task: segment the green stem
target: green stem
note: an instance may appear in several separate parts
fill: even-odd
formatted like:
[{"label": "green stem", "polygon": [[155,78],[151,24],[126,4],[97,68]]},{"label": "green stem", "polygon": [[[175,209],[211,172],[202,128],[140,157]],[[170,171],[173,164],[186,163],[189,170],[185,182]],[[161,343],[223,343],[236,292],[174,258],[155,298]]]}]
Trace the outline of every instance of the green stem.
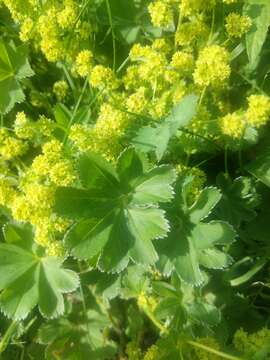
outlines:
[{"label": "green stem", "polygon": [[[85,298],[82,286],[82,285],[80,282],[79,289],[82,300],[82,302],[83,312],[86,324],[87,330],[87,336],[90,347],[93,347],[93,344],[91,340],[90,334],[91,328],[90,330],[89,323],[87,313],[87,309],[86,305]],[[81,264],[78,260],[78,266],[80,271],[80,273],[82,269]]]},{"label": "green stem", "polygon": [[1,127],[5,126],[4,125],[4,119],[3,114],[1,114],[0,123]]},{"label": "green stem", "polygon": [[214,31],[215,23],[216,14],[215,7],[213,9],[212,15],[211,28],[208,40],[208,43],[210,43],[212,39]]},{"label": "green stem", "polygon": [[17,326],[17,321],[13,320],[7,329],[0,343],[0,354],[2,354],[5,350],[7,347],[9,343],[10,339],[12,336]]},{"label": "green stem", "polygon": [[153,313],[147,308],[145,308],[144,311],[145,313],[148,317],[159,330],[164,333],[168,332],[168,329],[161,324],[155,317]]},{"label": "green stem", "polygon": [[251,80],[246,77],[246,76],[239,72],[233,69],[232,70],[239,76],[255,89],[262,94],[268,96],[264,91]]},{"label": "green stem", "polygon": [[112,34],[112,38],[113,52],[113,70],[115,73],[116,63],[116,39],[114,29],[112,18],[111,8],[110,5],[109,0],[106,0],[106,4],[109,20],[110,25]]},{"label": "green stem", "polygon": [[201,105],[205,95],[207,87],[204,87],[204,88],[201,93],[199,101],[198,107],[199,109]]},{"label": "green stem", "polygon": [[72,90],[74,98],[76,93],[76,88],[74,83],[67,69],[65,64],[63,62],[62,64],[62,68],[69,84],[69,85]]},{"label": "green stem", "polygon": [[129,60],[129,55],[122,63],[116,71],[116,73],[120,72],[125,66],[128,62]]},{"label": "green stem", "polygon": [[229,176],[228,161],[228,145],[226,145],[224,155],[224,162],[225,174],[227,178],[231,177]]},{"label": "green stem", "polygon": [[73,111],[72,115],[68,124],[66,133],[64,139],[64,144],[66,143],[68,136],[70,128],[72,124],[77,113],[78,109],[80,105],[88,82],[88,78],[87,77],[84,83],[82,91]]},{"label": "green stem", "polygon": [[233,356],[220,351],[216,350],[212,348],[197,342],[189,340],[187,343],[192,346],[195,347],[202,349],[208,352],[219,356],[225,359],[234,360],[243,360],[238,357]]},{"label": "green stem", "polygon": [[[212,348],[198,342],[191,340],[187,340],[186,343],[194,347],[195,347],[199,348],[208,352],[219,356],[225,359],[232,360],[243,360],[238,357],[233,356],[218,350]],[[168,329],[161,324],[155,317],[153,313],[148,308],[144,308],[143,310],[148,317],[159,330],[164,333],[168,333]]]}]

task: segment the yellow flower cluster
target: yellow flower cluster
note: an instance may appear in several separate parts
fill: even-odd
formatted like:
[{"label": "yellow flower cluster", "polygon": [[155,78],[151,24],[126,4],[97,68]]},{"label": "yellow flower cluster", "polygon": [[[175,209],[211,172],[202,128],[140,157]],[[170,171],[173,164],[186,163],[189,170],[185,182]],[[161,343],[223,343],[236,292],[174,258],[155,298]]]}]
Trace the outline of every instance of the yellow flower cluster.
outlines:
[{"label": "yellow flower cluster", "polygon": [[198,17],[193,18],[192,16],[189,20],[190,21],[185,22],[179,26],[175,34],[175,41],[177,45],[189,47],[192,46],[196,47],[195,46],[201,43],[205,43],[209,35],[209,29],[205,22],[203,17],[198,16]]},{"label": "yellow flower cluster", "polygon": [[89,50],[83,50],[77,55],[75,68],[77,72],[80,76],[84,77],[89,75],[92,67],[93,65],[93,55],[91,51]]},{"label": "yellow flower cluster", "polygon": [[133,341],[128,342],[127,346],[126,347],[125,352],[128,357],[129,360],[141,360],[142,358],[142,354],[138,344],[138,341],[133,340]]},{"label": "yellow flower cluster", "polygon": [[13,201],[16,194],[16,192],[11,180],[6,177],[1,176],[0,179],[0,205],[8,207],[10,207]]},{"label": "yellow flower cluster", "polygon": [[248,99],[248,108],[246,114],[247,123],[255,127],[260,127],[266,124],[270,116],[270,99],[268,96],[262,95],[251,95]]},{"label": "yellow flower cluster", "polygon": [[158,346],[156,345],[152,345],[147,351],[144,356],[143,359],[144,360],[156,360],[158,359],[160,354],[160,350]]},{"label": "yellow flower cluster", "polygon": [[69,134],[69,138],[74,144],[81,152],[85,152],[91,149],[92,143],[92,128],[85,125],[77,124],[75,124],[71,126]]},{"label": "yellow flower cluster", "polygon": [[[33,41],[35,48],[40,48],[48,61],[54,62],[65,59],[72,62],[80,50],[82,41],[90,37],[92,31],[89,23],[78,19],[79,9],[77,2],[73,0],[56,1],[48,0],[45,5],[41,2],[34,0],[27,0],[23,2],[20,0],[3,0],[4,5],[9,9],[12,17],[15,21],[20,23],[20,39],[23,41]],[[69,42],[72,35],[73,41]]]},{"label": "yellow flower cluster", "polygon": [[1,128],[0,131],[0,154],[4,160],[10,160],[15,159],[25,154],[28,149],[28,144],[25,142],[11,135],[7,129]]},{"label": "yellow flower cluster", "polygon": [[242,137],[244,133],[246,126],[245,120],[243,114],[235,112],[233,113],[228,114],[221,119],[221,123],[220,124],[222,133],[234,139],[238,139]]},{"label": "yellow flower cluster", "polygon": [[[264,348],[267,350],[266,346],[269,345],[270,341],[270,330],[266,328],[264,328],[252,334],[249,334],[241,328],[237,330],[234,336],[233,342],[235,347],[242,355],[246,356],[251,359],[254,355],[255,356],[257,352]],[[270,350],[268,346],[268,351],[264,354],[266,360],[270,355]]]},{"label": "yellow flower cluster", "polygon": [[176,170],[181,178],[181,176],[185,176],[188,175],[193,177],[192,182],[190,188],[189,186],[189,191],[187,195],[187,201],[189,205],[193,204],[196,199],[197,199],[207,180],[206,175],[201,169],[194,167],[189,167],[182,164],[178,164],[176,167]]},{"label": "yellow flower cluster", "polygon": [[214,87],[219,87],[223,86],[229,78],[231,71],[229,63],[229,54],[226,49],[218,45],[211,45],[204,48],[200,53],[198,58],[196,62],[196,67],[193,76],[196,84],[202,87],[206,87],[210,85]]},{"label": "yellow flower cluster", "polygon": [[252,21],[250,17],[242,15],[235,13],[230,13],[226,18],[226,25],[225,25],[228,35],[233,38],[242,37],[250,28],[252,24]]},{"label": "yellow flower cluster", "polygon": [[54,83],[53,87],[53,91],[59,101],[63,101],[66,98],[68,91],[69,88],[67,82],[65,80],[61,80]]},{"label": "yellow flower cluster", "polygon": [[82,153],[90,150],[98,153],[102,155],[110,161],[115,161],[122,149],[121,143],[121,139],[128,125],[129,125],[128,116],[125,112],[118,110],[108,103],[103,103],[100,110],[96,123],[94,127],[76,124],[71,127],[70,131],[69,138]]},{"label": "yellow flower cluster", "polygon": [[178,52],[175,52],[172,58],[172,60],[170,64],[172,67],[176,69],[180,72],[189,74],[190,73],[193,71],[194,63],[194,59],[192,54],[190,53],[185,52],[181,51],[176,51]]},{"label": "yellow flower cluster", "polygon": [[191,16],[201,12],[201,11],[205,11],[210,9],[214,6],[216,1],[214,0],[208,0],[207,2],[204,0],[181,0],[180,9],[181,15],[184,16]]},{"label": "yellow flower cluster", "polygon": [[91,72],[89,81],[92,87],[97,88],[101,90],[105,89],[109,90],[113,90],[117,88],[119,85],[117,80],[114,75],[112,70],[110,68],[102,66],[103,65],[96,65],[92,70]]},{"label": "yellow flower cluster", "polygon": [[170,26],[173,22],[173,13],[171,8],[167,2],[161,1],[158,0],[150,4],[148,8],[151,18],[152,24],[157,27],[163,27],[165,28]]},{"label": "yellow flower cluster", "polygon": [[43,154],[36,156],[32,164],[31,170],[32,170],[34,175],[42,179],[48,177],[52,183],[58,186],[69,186],[75,181],[76,177],[75,171],[71,160],[68,159],[64,154],[63,149],[63,145],[57,140],[52,140],[46,143],[43,147]]},{"label": "yellow flower cluster", "polygon": [[27,118],[25,113],[23,112],[18,112],[16,115],[15,121],[14,124],[14,130],[17,137],[21,139],[29,139],[27,140],[33,139],[33,138],[35,135],[35,129],[33,125],[29,119]]},{"label": "yellow flower cluster", "polygon": [[[190,359],[199,360],[220,360],[220,356],[214,354],[207,351],[194,346],[194,347],[189,346],[190,350],[189,354],[190,358]],[[203,338],[197,338],[196,341],[200,344],[204,345],[214,350],[218,350],[221,348],[220,347],[216,340],[212,337],[205,337]]]},{"label": "yellow flower cluster", "polygon": [[146,88],[142,86],[140,87],[139,87],[137,91],[136,91],[132,94],[126,99],[126,107],[129,112],[139,113],[143,113],[147,106],[146,89]]}]

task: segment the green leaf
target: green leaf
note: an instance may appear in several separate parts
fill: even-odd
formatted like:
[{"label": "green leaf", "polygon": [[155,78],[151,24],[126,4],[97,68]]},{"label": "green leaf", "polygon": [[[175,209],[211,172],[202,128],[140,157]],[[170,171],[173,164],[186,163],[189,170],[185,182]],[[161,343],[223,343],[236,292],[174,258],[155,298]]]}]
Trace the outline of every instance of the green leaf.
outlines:
[{"label": "green leaf", "polygon": [[256,68],[263,45],[265,41],[270,23],[270,2],[267,0],[246,0],[243,11],[245,15],[249,16],[252,20],[252,26],[246,35],[246,44],[248,56],[250,63],[249,65],[251,69]]},{"label": "green leaf", "polygon": [[130,250],[130,255],[133,260],[137,263],[152,264],[159,258],[152,243],[151,240],[159,238],[165,237],[169,230],[169,225],[165,217],[164,211],[160,209],[154,208],[148,208],[130,207],[127,211],[127,219],[130,230],[136,240],[133,246]]},{"label": "green leaf", "polygon": [[166,202],[170,201],[173,197],[173,189],[171,185],[176,179],[176,175],[174,170],[170,166],[162,165],[164,166],[157,167],[153,169],[141,176],[137,178],[134,182],[134,191],[132,199],[133,203],[138,205],[151,204],[156,204],[162,202]]},{"label": "green leaf", "polygon": [[270,187],[270,149],[267,149],[264,153],[260,154],[253,162],[246,167],[249,172],[266,185]]},{"label": "green leaf", "polygon": [[0,113],[4,114],[8,112],[12,109],[15,104],[24,101],[25,97],[19,82],[23,79],[34,75],[26,56],[26,51],[25,47],[21,46],[16,48],[13,43],[5,43],[2,41],[0,41]]},{"label": "green leaf", "polygon": [[56,210],[61,214],[77,219],[82,219],[69,230],[65,237],[65,242],[72,255],[81,259],[87,259],[98,258],[98,266],[102,271],[113,272],[120,272],[125,268],[130,260],[147,265],[153,264],[158,259],[152,240],[166,236],[169,227],[162,210],[157,207],[158,203],[171,201],[173,191],[171,185],[175,179],[175,172],[171,167],[167,166],[158,167],[146,172],[143,159],[132,147],[122,153],[117,163],[116,170],[104,160],[92,154],[87,154],[81,158],[79,168],[81,181],[85,189],[59,188],[56,193]]},{"label": "green leaf", "polygon": [[[205,188],[200,194],[196,202],[189,208],[185,206],[179,209],[179,197],[177,196],[175,200],[176,203],[174,209],[180,211],[178,223],[174,221],[174,228],[165,241],[157,243],[157,247],[160,258],[158,265],[160,270],[166,275],[174,269],[181,279],[190,284],[197,286],[202,285],[204,278],[201,268],[219,269],[224,268],[231,264],[232,259],[227,253],[223,251],[222,246],[231,244],[234,240],[235,236],[235,232],[229,224],[222,221],[213,221],[206,223],[200,221],[212,212],[213,207],[219,202],[221,195],[217,188]],[[184,192],[186,187],[182,187],[180,191]],[[173,215],[175,220],[175,213]]]},{"label": "green leaf", "polygon": [[240,177],[233,180],[233,181],[229,179],[222,174],[219,174],[217,178],[217,184],[220,188],[222,192],[222,197],[219,203],[215,208],[214,213],[221,219],[228,222],[237,227],[244,221],[249,222],[256,217],[255,207],[257,206],[258,202],[258,196],[255,189],[253,179],[246,177]]},{"label": "green leaf", "polygon": [[144,152],[154,151],[159,162],[163,156],[167,148],[170,139],[176,134],[177,130],[181,128],[186,126],[192,119],[195,116],[198,99],[198,97],[194,95],[186,95],[180,102],[180,103],[173,108],[172,113],[163,121],[158,125],[154,127],[147,126],[142,128],[138,131],[137,136],[133,139],[133,143],[136,148]]},{"label": "green leaf", "polygon": [[201,220],[207,217],[216,205],[220,200],[221,198],[221,194],[220,192],[217,188],[211,187],[207,188],[205,188],[200,194],[197,200],[196,201],[189,210],[189,215],[190,219],[193,223],[197,223]]},{"label": "green leaf", "polygon": [[122,297],[126,299],[133,298],[137,298],[141,293],[146,292],[150,284],[149,282],[149,278],[147,277],[145,269],[142,266],[138,265],[130,265],[122,276],[122,286],[121,291]]},{"label": "green leaf", "polygon": [[11,229],[13,225],[9,224],[5,231],[5,237],[9,243],[0,243],[0,290],[2,290],[0,297],[0,305],[1,309],[8,317],[16,319],[24,319],[33,308],[38,305],[42,315],[49,318],[61,315],[64,311],[63,293],[74,291],[77,287],[79,283],[79,278],[75,272],[62,268],[62,260],[42,255],[40,255],[39,250],[36,248],[23,249],[24,243],[34,239],[28,239],[23,236],[28,233],[28,228],[21,232],[20,242],[17,235],[15,243],[14,240],[14,234],[18,234],[18,227],[14,225],[14,229]]},{"label": "green leaf", "polygon": [[71,116],[72,116],[70,112],[66,107],[64,104],[58,103],[54,108],[54,115],[56,122],[63,130],[67,129],[70,121]]}]

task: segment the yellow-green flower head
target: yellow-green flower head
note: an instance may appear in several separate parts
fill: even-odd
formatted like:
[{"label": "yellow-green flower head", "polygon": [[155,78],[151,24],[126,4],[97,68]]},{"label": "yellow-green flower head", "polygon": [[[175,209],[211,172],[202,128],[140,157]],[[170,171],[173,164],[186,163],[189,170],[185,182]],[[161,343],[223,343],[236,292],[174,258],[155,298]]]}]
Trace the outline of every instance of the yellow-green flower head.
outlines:
[{"label": "yellow-green flower head", "polygon": [[[202,349],[196,347],[192,347],[191,352],[191,358],[195,360],[220,360],[220,356],[210,353]],[[210,348],[215,350],[219,350],[221,348],[220,347],[217,341],[212,337],[206,337],[204,338],[197,338],[196,340],[197,342]]]},{"label": "yellow-green flower head", "polygon": [[250,28],[252,24],[252,21],[250,17],[243,15],[242,15],[235,13],[230,13],[226,18],[226,23],[225,27],[229,37],[235,38],[240,37],[242,37]]},{"label": "yellow-green flower head", "polygon": [[167,54],[172,50],[172,46],[171,45],[166,39],[162,38],[158,39],[155,39],[152,44],[151,48],[156,51],[161,52],[165,54]]},{"label": "yellow-green flower head", "polygon": [[96,88],[103,89],[103,88],[111,90],[116,89],[119,85],[119,84],[113,73],[113,72],[110,68],[102,66],[103,65],[96,65],[92,70],[90,75],[90,79],[89,81],[92,87]]},{"label": "yellow-green flower head", "polygon": [[198,13],[202,11],[208,10],[215,6],[215,0],[207,0],[209,1],[201,0],[181,0],[180,9],[181,15],[184,16],[189,16],[196,15],[196,13]]},{"label": "yellow-green flower head", "polygon": [[[235,347],[241,354],[242,355],[248,356],[248,358],[253,358],[254,355],[260,350],[266,346],[269,345],[270,341],[270,330],[266,328],[264,328],[252,334],[249,334],[246,332],[241,328],[237,330],[234,336],[233,342]],[[268,347],[268,352],[264,355],[268,356],[266,358],[267,360],[270,355],[270,350]]]},{"label": "yellow-green flower head", "polygon": [[144,61],[150,57],[153,52],[154,54],[157,53],[152,51],[154,50],[149,46],[148,45],[144,46],[140,44],[135,44],[131,49],[129,55],[130,60],[133,61]]},{"label": "yellow-green flower head", "polygon": [[251,95],[248,99],[248,109],[246,113],[246,117],[247,123],[251,125],[252,126],[258,127],[262,126],[266,124],[270,116],[270,99],[268,96],[262,95]]},{"label": "yellow-green flower head", "polygon": [[0,127],[0,145],[4,142],[7,137],[9,137],[9,133],[8,130],[2,127]]},{"label": "yellow-green flower head", "polygon": [[220,119],[220,127],[223,134],[232,138],[237,139],[241,138],[242,137],[245,130],[246,124],[245,122],[242,114],[236,112],[228,114],[227,115]]},{"label": "yellow-green flower head", "polygon": [[13,186],[12,185],[10,180],[6,178],[1,176],[0,179],[0,205],[8,207],[10,207],[16,195],[16,192]]},{"label": "yellow-green flower head", "polygon": [[43,224],[41,224],[35,228],[35,237],[34,239],[37,244],[46,248],[50,246],[50,245],[54,239],[50,230],[46,222]]},{"label": "yellow-green flower head", "polygon": [[136,113],[142,113],[145,109],[147,106],[146,89],[145,87],[140,87],[136,92],[129,96],[126,100],[126,107],[128,111]]},{"label": "yellow-green flower head", "polygon": [[168,27],[173,23],[173,12],[171,7],[166,2],[162,1],[155,1],[148,6],[148,10],[150,14],[152,24],[157,27],[167,28]]},{"label": "yellow-green flower head", "polygon": [[38,155],[40,156],[36,156],[32,163],[31,168],[36,175],[42,177],[44,177],[48,175],[51,168],[51,162],[43,155]]},{"label": "yellow-green flower head", "polygon": [[57,163],[50,169],[49,173],[49,177],[50,179],[55,185],[60,186],[68,186],[72,185],[72,184],[76,178],[75,172],[73,167],[70,161],[66,160],[62,160]]},{"label": "yellow-green flower head", "polygon": [[171,66],[180,72],[180,74],[183,73],[184,75],[192,72],[194,65],[194,59],[192,54],[182,51],[179,51],[175,52],[172,58],[170,65]]},{"label": "yellow-green flower head", "polygon": [[109,103],[103,103],[100,109],[100,112],[97,121],[95,125],[95,131],[98,136],[104,138],[109,139],[112,137],[118,137],[122,136],[128,121],[127,115],[123,112],[116,109]]},{"label": "yellow-green flower head", "polygon": [[216,45],[211,45],[204,48],[199,54],[199,56],[196,62],[196,67],[193,75],[195,83],[201,87],[205,87],[210,85],[216,87],[222,87],[229,78],[231,71],[229,63],[229,54],[226,49],[220,46]]},{"label": "yellow-green flower head", "polygon": [[167,92],[163,92],[161,96],[154,99],[150,105],[149,112],[149,113],[153,118],[157,120],[161,119],[168,114],[171,109],[172,100],[172,96],[171,91],[165,91]]},{"label": "yellow-green flower head", "polygon": [[123,78],[123,82],[126,90],[136,89],[142,85],[142,81],[139,76],[139,66],[135,65],[131,65],[133,66],[128,67],[126,73]]},{"label": "yellow-green flower head", "polygon": [[61,28],[66,29],[70,27],[71,29],[74,23],[75,24],[76,19],[78,14],[77,13],[77,8],[76,3],[72,0],[65,0],[64,3],[64,9],[57,14],[57,21]]},{"label": "yellow-green flower head", "polygon": [[165,70],[164,69],[163,77],[164,75],[164,80],[170,84],[174,85],[175,84],[179,82],[181,78],[181,73],[170,67]]},{"label": "yellow-green flower head", "polygon": [[189,190],[187,198],[189,204],[191,205],[198,197],[201,191],[205,185],[207,178],[207,177],[204,171],[203,172],[200,168],[194,167],[189,167],[182,164],[178,164],[176,167],[177,174],[178,172],[180,176],[192,175],[195,178],[193,178],[191,186],[190,185]]},{"label": "yellow-green flower head", "polygon": [[59,101],[63,101],[66,98],[68,91],[69,88],[67,82],[65,80],[61,80],[54,83],[53,87],[53,91]]},{"label": "yellow-green flower head", "polygon": [[53,225],[53,227],[55,231],[60,233],[64,233],[72,223],[72,220],[63,218],[55,215],[56,214],[52,214],[50,218],[51,221]]},{"label": "yellow-green flower head", "polygon": [[207,39],[209,33],[209,29],[208,27],[201,17],[196,17],[196,18],[184,23],[180,26],[175,34],[175,41],[177,45],[184,46],[190,46],[195,44],[203,40]]},{"label": "yellow-green flower head", "polygon": [[226,4],[231,4],[236,3],[240,0],[224,0],[222,1]]},{"label": "yellow-green flower head", "polygon": [[156,345],[152,345],[147,351],[144,356],[143,360],[154,360],[158,359],[160,354],[160,350],[158,346]]},{"label": "yellow-green flower head", "polygon": [[54,241],[50,243],[49,243],[46,249],[46,252],[48,256],[57,257],[61,257],[65,256],[65,252],[66,252],[64,247],[62,243],[58,241]]},{"label": "yellow-green flower head", "polygon": [[44,54],[48,61],[53,62],[57,61],[61,59],[65,56],[64,46],[61,40],[59,30],[57,23],[57,9],[53,6],[51,6],[46,13],[40,16],[37,23],[37,30],[41,38],[40,42],[40,46],[41,50]]},{"label": "yellow-green flower head", "polygon": [[14,130],[17,137],[21,139],[32,139],[35,135],[35,129],[34,124],[29,121],[24,112],[18,112],[16,115],[15,121],[14,124]]},{"label": "yellow-green flower head", "polygon": [[49,137],[51,136],[54,129],[54,122],[50,119],[43,115],[41,115],[36,123],[36,126],[41,136]]},{"label": "yellow-green flower head", "polygon": [[125,351],[126,354],[128,359],[131,360],[142,360],[142,355],[141,350],[140,348],[137,340],[133,340],[129,342],[128,342],[126,346]]},{"label": "yellow-green flower head", "polygon": [[45,157],[52,163],[56,162],[60,160],[63,154],[63,144],[58,140],[54,139],[44,144],[42,148],[42,151]]},{"label": "yellow-green flower head", "polygon": [[15,220],[24,222],[28,222],[32,215],[34,210],[31,204],[27,201],[26,197],[22,195],[19,195],[14,198],[11,205],[11,209],[12,215]]},{"label": "yellow-green flower head", "polygon": [[55,62],[64,58],[65,53],[60,40],[56,38],[52,37],[45,37],[41,40],[40,44],[41,50],[49,62]]},{"label": "yellow-green flower head", "polygon": [[19,36],[21,40],[21,41],[25,42],[30,40],[33,36],[33,30],[34,24],[32,19],[28,17],[22,22],[21,26]]},{"label": "yellow-green flower head", "polygon": [[75,68],[77,72],[80,76],[84,77],[89,75],[93,66],[93,55],[91,51],[89,50],[82,50],[77,56],[76,61]]},{"label": "yellow-green flower head", "polygon": [[15,138],[11,136],[8,136],[0,146],[0,154],[3,158],[5,160],[11,160],[17,157],[19,157],[25,154],[28,149],[28,144],[25,142],[21,140]]},{"label": "yellow-green flower head", "polygon": [[91,149],[92,136],[91,135],[92,128],[86,125],[76,124],[75,124],[71,126],[69,134],[69,138],[81,152],[84,152],[90,149]]},{"label": "yellow-green flower head", "polygon": [[80,21],[78,21],[78,31],[81,39],[84,40],[88,39],[91,34],[93,30],[91,26],[92,25],[85,21],[84,21],[80,23]]},{"label": "yellow-green flower head", "polygon": [[186,88],[185,84],[180,82],[181,83],[176,84],[172,89],[172,99],[173,105],[174,105],[178,104],[181,99],[185,96],[187,88]]},{"label": "yellow-green flower head", "polygon": [[167,62],[165,57],[164,54],[156,53],[153,52],[149,57],[145,63],[142,63],[140,67],[138,72],[141,79],[145,81],[150,82],[155,86],[156,81],[157,77],[162,75],[166,66],[167,66]]},{"label": "yellow-green flower head", "polygon": [[30,183],[25,186],[24,190],[25,196],[28,202],[35,207],[37,207],[41,209],[51,209],[54,203],[54,199],[55,189],[53,186],[49,186],[37,183]]}]

